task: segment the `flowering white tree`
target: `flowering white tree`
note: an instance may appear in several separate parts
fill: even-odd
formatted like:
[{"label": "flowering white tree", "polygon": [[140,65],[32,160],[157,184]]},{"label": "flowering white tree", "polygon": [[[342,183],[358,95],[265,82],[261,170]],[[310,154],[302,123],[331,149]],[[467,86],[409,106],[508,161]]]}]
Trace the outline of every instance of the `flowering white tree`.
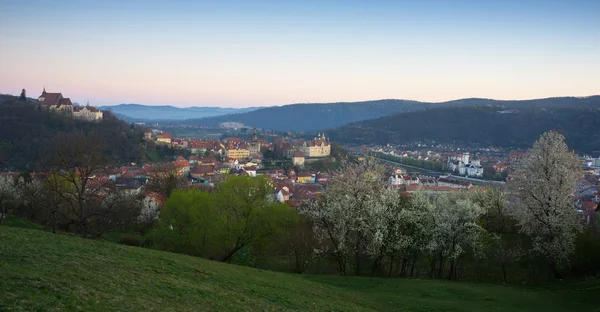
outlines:
[{"label": "flowering white tree", "polygon": [[443,193],[431,198],[432,203],[425,206],[428,210],[430,222],[423,224],[429,227],[430,237],[428,241],[424,246],[424,250],[433,256],[432,266],[430,274],[439,278],[443,274],[446,261],[450,262],[448,277],[450,280],[456,273],[456,268],[458,260],[469,250],[477,252],[479,250],[481,234],[485,232],[478,222],[485,211],[469,197],[469,193]]},{"label": "flowering white tree", "polygon": [[159,219],[160,211],[158,204],[155,201],[148,197],[143,199],[140,214],[137,219],[139,223],[150,224],[158,220]]},{"label": "flowering white tree", "polygon": [[0,224],[8,213],[9,207],[14,204],[18,197],[18,191],[15,186],[15,180],[11,177],[0,176]]},{"label": "flowering white tree", "polygon": [[323,242],[321,251],[331,254],[338,262],[340,274],[345,275],[348,258],[353,254],[355,258],[355,273],[360,275],[360,265],[361,255],[365,254],[370,239],[374,238],[380,240],[382,236],[381,229],[381,215],[385,208],[377,203],[384,188],[381,168],[370,161],[355,163],[342,161],[341,170],[332,174],[327,192],[321,195],[318,200],[309,202],[299,208],[299,212],[313,222],[316,236]]},{"label": "flowering white tree", "polygon": [[582,163],[574,153],[570,152],[564,140],[564,136],[554,131],[550,131],[541,135],[530,150],[526,153],[519,163],[509,184],[518,199],[518,203],[512,213],[517,220],[521,231],[531,238],[533,251],[545,257],[554,273],[558,277],[557,268],[567,263],[569,255],[574,251],[576,235],[580,228],[573,202],[577,180],[583,176]]}]

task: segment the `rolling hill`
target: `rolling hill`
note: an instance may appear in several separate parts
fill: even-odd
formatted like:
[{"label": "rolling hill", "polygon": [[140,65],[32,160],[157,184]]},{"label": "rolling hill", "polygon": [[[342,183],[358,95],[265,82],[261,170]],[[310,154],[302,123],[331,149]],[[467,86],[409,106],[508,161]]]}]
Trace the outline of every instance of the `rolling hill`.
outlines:
[{"label": "rolling hill", "polygon": [[210,117],[238,113],[247,112],[257,109],[255,108],[231,108],[209,107],[192,107],[182,108],[171,106],[156,106],[137,104],[120,104],[113,106],[104,106],[99,108],[102,110],[109,110],[122,119],[129,119],[130,121],[139,120],[178,120],[196,118]]},{"label": "rolling hill", "polygon": [[600,289],[597,282],[574,284],[549,285],[543,288],[454,282],[431,280],[302,275],[273,272],[221,263],[179,254],[53,234],[34,229],[0,226],[0,310],[5,311],[404,311],[591,311],[597,308],[597,300]]},{"label": "rolling hill", "polygon": [[179,121],[175,123],[191,125],[216,125],[220,123],[229,121],[240,122],[248,126],[283,131],[313,131],[339,127],[349,123],[396,114],[436,108],[449,107],[498,106],[508,109],[529,108],[593,107],[600,107],[600,95],[582,98],[572,97],[565,97],[529,100],[515,101],[505,101],[486,99],[466,99],[437,103],[433,103],[403,100],[381,100],[361,102],[318,104],[295,104],[257,109],[250,112],[207,118]]},{"label": "rolling hill", "polygon": [[48,112],[37,107],[34,103],[17,101],[17,97],[2,95],[0,99],[0,170],[31,171],[45,169],[38,167],[51,149],[53,139],[61,134],[85,133],[84,134],[94,133],[104,145],[103,153],[116,163],[140,162],[142,155],[140,144],[144,134],[141,129],[131,129],[129,125],[108,112],[104,114],[103,120],[93,123],[74,119],[70,116]]},{"label": "rolling hill", "polygon": [[509,110],[504,106],[446,107],[399,114],[349,124],[327,132],[331,139],[338,142],[348,144],[402,144],[410,142],[425,141],[476,146],[529,147],[544,131],[557,130],[565,135],[569,146],[580,152],[589,152],[600,151],[600,136],[598,120],[600,120],[600,96],[596,101],[587,104],[567,107],[563,106],[546,107],[513,107]]}]

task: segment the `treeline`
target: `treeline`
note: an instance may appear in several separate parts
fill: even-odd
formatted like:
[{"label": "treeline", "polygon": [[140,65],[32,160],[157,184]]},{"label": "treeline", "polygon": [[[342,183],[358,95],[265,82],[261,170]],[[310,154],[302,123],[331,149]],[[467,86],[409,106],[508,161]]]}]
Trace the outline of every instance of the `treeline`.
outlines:
[{"label": "treeline", "polygon": [[3,96],[0,102],[0,171],[38,171],[44,169],[42,162],[48,156],[47,152],[51,147],[52,140],[59,135],[73,133],[92,134],[103,143],[103,153],[111,158],[112,163],[120,164],[141,161],[143,154],[143,130],[133,127],[118,119],[109,112],[104,112],[104,118],[97,122],[88,122],[74,119],[70,116],[59,113],[49,112],[41,108],[33,102],[19,101],[17,97]]},{"label": "treeline", "polygon": [[430,160],[418,159],[407,157],[403,157],[391,155],[380,152],[370,152],[370,155],[383,159],[408,165],[432,171],[441,172],[446,172],[448,169],[447,164],[437,160]]},{"label": "treeline", "polygon": [[[600,236],[597,229],[588,226],[584,217],[575,211],[573,188],[582,175],[582,163],[569,150],[561,134],[550,132],[543,135],[525,155],[506,188],[429,194],[421,191],[408,196],[386,184],[383,168],[370,161],[344,161],[340,170],[332,173],[325,192],[294,210],[274,198],[274,184],[265,177],[230,177],[212,189],[183,189],[174,172],[157,171],[148,187],[168,198],[160,214],[155,205],[118,193],[109,193],[110,188],[94,183],[94,173],[101,160],[98,154],[77,152],[93,150],[94,144],[58,144],[63,156],[54,160],[52,174],[39,189],[25,179],[0,184],[0,212],[20,215],[86,237],[112,237],[118,234],[121,242],[260,268],[300,273],[442,278],[446,279],[535,283],[558,278],[596,277],[600,272]],[[90,165],[76,170],[73,163]]]},{"label": "treeline", "polygon": [[600,96],[595,102],[585,106],[547,108],[539,107],[523,107],[512,113],[498,113],[507,107],[493,106],[461,107],[446,107],[392,115],[376,119],[353,123],[328,132],[332,140],[345,144],[400,144],[423,141],[485,147],[489,146],[525,148],[531,145],[539,135],[550,130],[555,130],[565,135],[568,145],[579,152],[589,152],[600,151],[600,132],[596,131],[600,113]]}]

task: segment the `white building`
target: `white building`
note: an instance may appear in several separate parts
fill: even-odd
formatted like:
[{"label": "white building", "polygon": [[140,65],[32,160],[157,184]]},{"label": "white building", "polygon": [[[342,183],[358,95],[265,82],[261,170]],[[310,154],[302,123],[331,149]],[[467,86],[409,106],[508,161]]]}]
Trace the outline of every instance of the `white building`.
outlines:
[{"label": "white building", "polygon": [[467,151],[461,155],[457,155],[449,156],[447,164],[450,171],[457,172],[460,176],[479,177],[483,177],[483,167],[482,167],[479,159],[472,159]]},{"label": "white building", "polygon": [[101,120],[103,117],[103,112],[98,109],[97,107],[89,106],[89,102],[88,105],[82,107],[80,106],[75,106],[74,105],[72,114],[74,118],[83,120],[92,121]]},{"label": "white building", "polygon": [[388,181],[391,186],[400,186],[404,184],[404,179],[402,175],[397,175],[397,174],[389,177]]}]

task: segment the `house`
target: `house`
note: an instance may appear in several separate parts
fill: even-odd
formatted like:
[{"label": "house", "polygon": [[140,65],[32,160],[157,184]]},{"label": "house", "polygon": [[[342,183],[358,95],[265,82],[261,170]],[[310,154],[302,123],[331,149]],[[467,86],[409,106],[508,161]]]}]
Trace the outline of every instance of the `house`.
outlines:
[{"label": "house", "polygon": [[149,140],[152,138],[152,131],[150,129],[146,128],[144,132],[144,139]]},{"label": "house", "polygon": [[420,175],[419,178],[419,185],[426,186],[437,186],[437,180],[436,178],[432,176]]},{"label": "house", "polygon": [[243,166],[243,171],[245,171],[248,175],[252,177],[256,177],[256,167],[252,166],[245,166],[244,168]]},{"label": "house", "polygon": [[217,162],[213,167],[214,167],[214,171],[221,174],[225,174],[229,173],[230,169],[230,167],[225,165],[222,163]]},{"label": "house", "polygon": [[89,103],[85,106],[74,106],[72,112],[73,118],[89,121],[94,121],[101,120],[103,117],[103,112],[98,109],[97,107],[91,106],[90,107]]},{"label": "house", "polygon": [[114,183],[115,183],[115,188],[119,191],[123,192],[129,195],[137,195],[141,193],[143,187],[146,183],[147,179],[143,178],[142,179],[132,178],[117,178]]},{"label": "house", "polygon": [[294,167],[295,166],[302,167],[304,166],[305,160],[303,152],[299,151],[295,151],[293,154],[292,159]]},{"label": "house", "polygon": [[315,181],[314,177],[311,173],[307,172],[302,172],[297,175],[297,182],[300,183],[315,183]]},{"label": "house", "polygon": [[171,135],[168,133],[161,133],[156,136],[157,141],[163,143],[170,144],[171,142]]},{"label": "house", "polygon": [[291,194],[289,188],[286,186],[284,186],[277,191],[276,195],[276,199],[282,203],[290,200],[290,196]]},{"label": "house", "polygon": [[419,185],[420,182],[419,177],[414,176],[410,176],[406,175],[403,177],[404,181],[404,185]]},{"label": "house", "polygon": [[319,172],[316,176],[317,183],[321,183],[322,184],[327,183],[328,179],[328,176],[324,173]]},{"label": "house", "polygon": [[184,158],[181,156],[179,156],[174,163],[175,166],[177,171],[178,176],[188,176],[190,172],[190,165],[188,161]]},{"label": "house", "polygon": [[222,162],[224,166],[226,166],[230,168],[236,168],[236,167],[239,163],[237,159],[227,157],[223,162]]},{"label": "house", "polygon": [[44,87],[42,94],[38,98],[37,103],[42,107],[50,110],[62,112],[71,114],[73,111],[73,106],[71,100],[63,97],[62,93],[52,93],[46,92]]},{"label": "house", "polygon": [[209,175],[213,175],[215,172],[214,167],[210,165],[199,165],[201,166],[196,166],[190,169],[190,177],[194,180],[198,180],[202,178],[204,178]]}]

